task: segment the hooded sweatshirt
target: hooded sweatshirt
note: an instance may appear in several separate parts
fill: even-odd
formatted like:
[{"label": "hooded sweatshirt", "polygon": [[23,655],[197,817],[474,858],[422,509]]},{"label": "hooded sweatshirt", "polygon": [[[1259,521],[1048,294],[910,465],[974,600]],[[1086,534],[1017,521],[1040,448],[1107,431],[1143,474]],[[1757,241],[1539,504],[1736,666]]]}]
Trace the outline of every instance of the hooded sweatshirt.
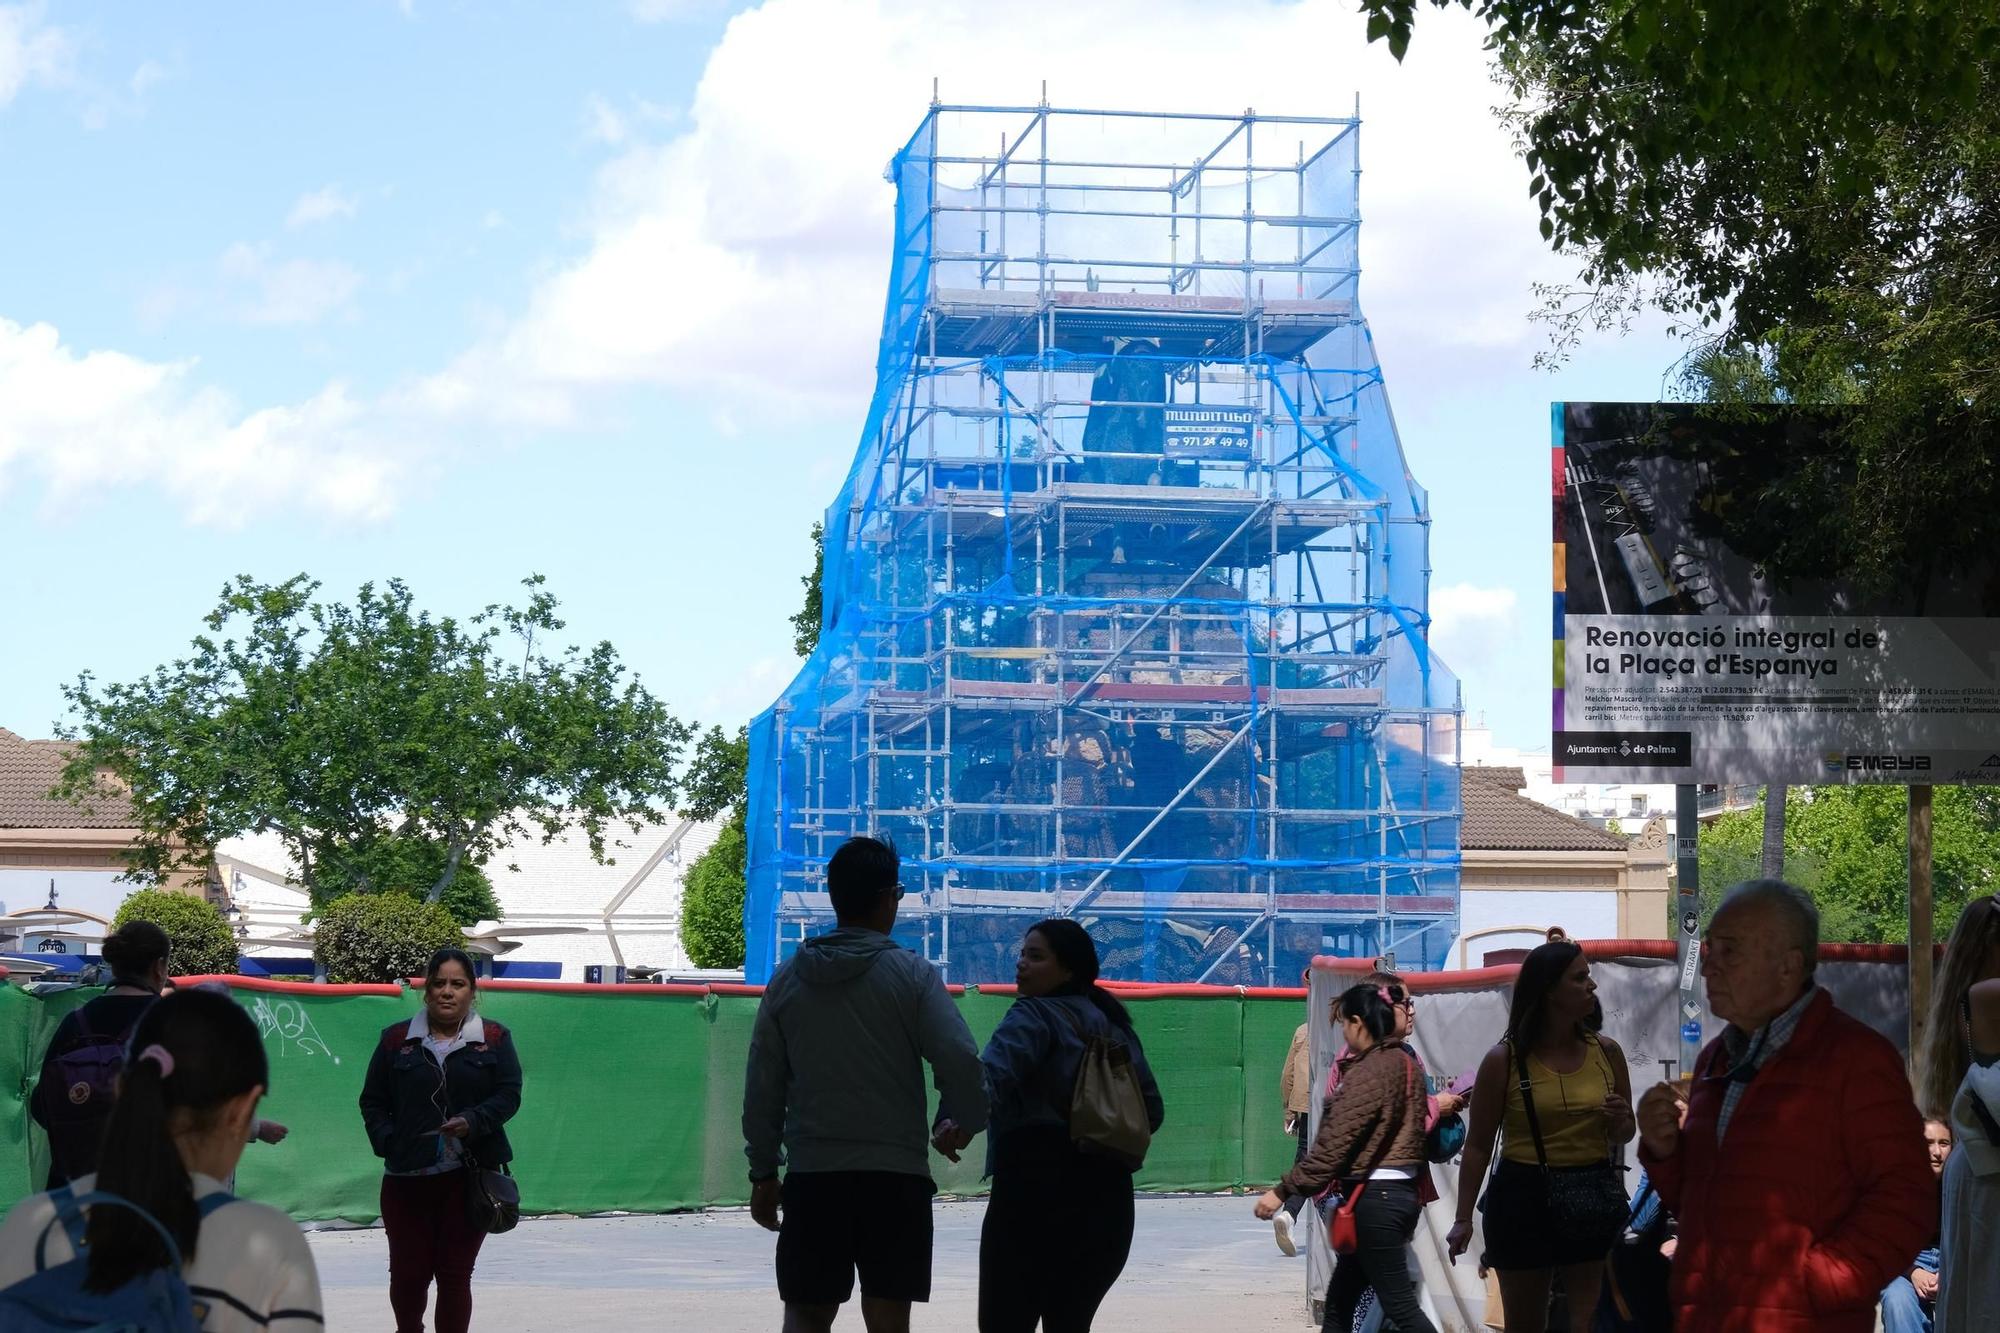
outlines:
[{"label": "hooded sweatshirt", "polygon": [[974,1134],[985,1128],[988,1114],[979,1050],[934,966],[878,931],[845,926],[808,941],[772,976],[759,1006],[747,1060],[743,1129],[752,1181],[774,1177],[782,1163],[794,1172],[884,1171],[929,1177],[929,1123],[922,1065],[929,1061],[940,1096],[939,1116]]}]

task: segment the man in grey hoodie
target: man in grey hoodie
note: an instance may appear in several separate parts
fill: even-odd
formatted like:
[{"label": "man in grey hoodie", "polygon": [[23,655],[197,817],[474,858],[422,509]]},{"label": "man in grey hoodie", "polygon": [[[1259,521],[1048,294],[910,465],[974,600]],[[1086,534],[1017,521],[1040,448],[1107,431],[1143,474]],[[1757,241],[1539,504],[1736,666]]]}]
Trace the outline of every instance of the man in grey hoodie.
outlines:
[{"label": "man in grey hoodie", "polygon": [[863,1318],[870,1333],[907,1333],[912,1301],[927,1301],[931,1286],[932,1198],[923,1063],[930,1062],[940,1096],[939,1121],[955,1121],[959,1133],[939,1145],[953,1158],[987,1122],[979,1049],[934,966],[890,939],[902,893],[898,853],[881,841],[859,836],[840,846],[827,865],[827,882],[839,928],[807,941],[771,978],[758,1010],[748,1056],[743,1118],[755,1221],[779,1234],[776,1265],[786,1333],[824,1333],[860,1278]]}]

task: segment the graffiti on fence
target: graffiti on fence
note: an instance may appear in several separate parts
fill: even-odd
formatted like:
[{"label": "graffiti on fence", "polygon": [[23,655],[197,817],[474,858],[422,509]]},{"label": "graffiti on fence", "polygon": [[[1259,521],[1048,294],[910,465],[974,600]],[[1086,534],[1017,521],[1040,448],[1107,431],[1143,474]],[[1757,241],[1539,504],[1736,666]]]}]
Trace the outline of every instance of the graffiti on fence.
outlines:
[{"label": "graffiti on fence", "polygon": [[296,1001],[259,995],[249,1009],[267,1042],[275,1034],[278,1038],[278,1052],[281,1057],[294,1053],[292,1049],[296,1045],[297,1053],[308,1056],[323,1055],[337,1065],[341,1062],[320,1035],[303,1005]]}]

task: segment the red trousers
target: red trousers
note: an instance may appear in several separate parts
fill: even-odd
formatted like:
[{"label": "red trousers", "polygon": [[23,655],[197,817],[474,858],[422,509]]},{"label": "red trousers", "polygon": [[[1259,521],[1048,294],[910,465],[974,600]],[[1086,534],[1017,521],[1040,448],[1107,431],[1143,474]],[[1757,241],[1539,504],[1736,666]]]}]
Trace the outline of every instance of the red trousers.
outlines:
[{"label": "red trousers", "polygon": [[398,1333],[423,1333],[428,1290],[435,1280],[437,1296],[434,1324],[437,1333],[468,1333],[472,1308],[471,1275],[486,1233],[471,1226],[467,1218],[465,1191],[466,1172],[462,1169],[429,1176],[384,1176],[381,1191],[381,1211],[389,1245],[390,1301]]}]

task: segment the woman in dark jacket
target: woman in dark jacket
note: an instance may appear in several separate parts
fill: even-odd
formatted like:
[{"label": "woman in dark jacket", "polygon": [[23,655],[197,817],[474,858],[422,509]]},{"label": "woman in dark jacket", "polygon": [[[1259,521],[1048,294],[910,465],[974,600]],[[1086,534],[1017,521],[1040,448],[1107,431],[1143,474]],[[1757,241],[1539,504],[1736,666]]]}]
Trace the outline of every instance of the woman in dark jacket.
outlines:
[{"label": "woman in dark jacket", "polygon": [[[987,1171],[993,1182],[980,1240],[979,1327],[982,1333],[1033,1333],[1039,1320],[1044,1333],[1085,1333],[1128,1258],[1134,1225],[1133,1166],[1071,1140],[1069,1107],[1089,1039],[1106,1036],[1126,1049],[1143,1096],[1149,1128],[1156,1132],[1164,1120],[1164,1106],[1127,1009],[1097,983],[1099,960],[1089,934],[1072,919],[1042,921],[1027,931],[1017,963],[1018,998],[994,1033],[982,1056],[991,1111]],[[940,1125],[941,1140],[953,1128]]]},{"label": "woman in dark jacket", "polygon": [[170,943],[162,928],[150,921],[135,920],[104,938],[100,951],[114,978],[106,991],[65,1016],[52,1036],[43,1056],[39,1080],[29,1105],[32,1117],[48,1131],[52,1162],[48,1186],[51,1190],[96,1170],[103,1131],[115,1099],[116,1078],[123,1065],[126,1039],[144,1013],[157,1001],[168,982]]},{"label": "woman in dark jacket", "polygon": [[1384,1327],[1397,1333],[1437,1333],[1422,1309],[1407,1264],[1406,1252],[1420,1215],[1418,1176],[1425,1170],[1426,1097],[1419,1063],[1396,1034],[1396,1009],[1385,987],[1362,983],[1342,993],[1336,1011],[1351,1058],[1345,1065],[1338,1086],[1324,1106],[1313,1147],[1256,1206],[1256,1216],[1269,1221],[1290,1193],[1312,1197],[1338,1179],[1343,1197],[1354,1197],[1358,1249],[1338,1256],[1326,1297],[1323,1329],[1343,1333],[1352,1328],[1355,1308],[1363,1291],[1372,1286],[1385,1315]]},{"label": "woman in dark jacket", "polygon": [[447,947],[434,954],[427,968],[424,1009],[414,1018],[385,1028],[371,1059],[359,1105],[374,1153],[386,1160],[380,1205],[390,1249],[390,1298],[398,1333],[421,1333],[429,1288],[434,1279],[438,1292],[434,1323],[437,1333],[466,1333],[471,1315],[471,1275],[485,1232],[470,1222],[466,1192],[467,1163],[494,1170],[511,1161],[512,1151],[503,1127],[519,1109],[523,1074],[508,1030],[476,1012],[477,987],[472,962],[462,950]]}]

